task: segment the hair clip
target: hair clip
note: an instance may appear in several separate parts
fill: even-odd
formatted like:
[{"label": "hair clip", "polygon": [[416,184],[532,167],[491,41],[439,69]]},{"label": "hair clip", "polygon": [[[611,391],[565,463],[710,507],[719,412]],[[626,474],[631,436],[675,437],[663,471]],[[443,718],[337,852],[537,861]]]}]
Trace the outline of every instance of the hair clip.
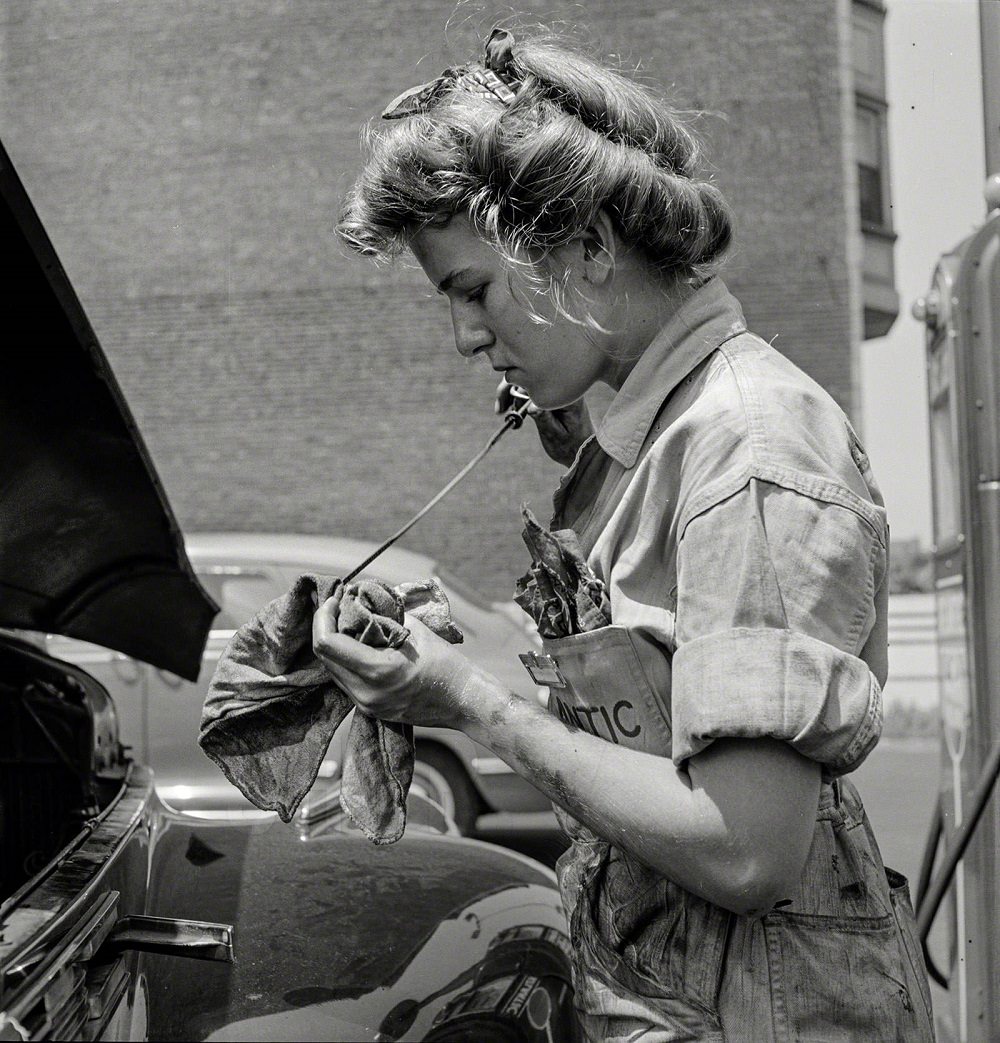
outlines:
[{"label": "hair clip", "polygon": [[515,99],[514,91],[492,70],[472,67],[465,70],[458,79],[457,84],[472,93],[488,93],[494,96],[504,104],[509,106]]}]

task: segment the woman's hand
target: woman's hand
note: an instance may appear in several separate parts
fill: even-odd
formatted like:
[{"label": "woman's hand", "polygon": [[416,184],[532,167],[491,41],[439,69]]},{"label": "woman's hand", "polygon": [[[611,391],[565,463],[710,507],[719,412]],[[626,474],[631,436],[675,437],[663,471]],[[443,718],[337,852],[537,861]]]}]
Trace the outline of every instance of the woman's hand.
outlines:
[{"label": "woman's hand", "polygon": [[[527,413],[535,423],[543,449],[550,458],[567,467],[572,463],[580,446],[595,431],[585,401],[581,399],[567,407],[554,410],[543,410],[532,404],[528,405]],[[513,404],[510,389],[512,385],[502,378],[496,391],[495,412],[503,415]]]},{"label": "woman's hand", "polygon": [[413,616],[404,617],[411,636],[400,649],[371,647],[336,631],[336,599],[330,599],[316,611],[313,621],[313,648],[316,655],[341,687],[366,714],[382,719],[418,725],[460,728],[471,712],[471,689],[475,669],[468,659]]}]

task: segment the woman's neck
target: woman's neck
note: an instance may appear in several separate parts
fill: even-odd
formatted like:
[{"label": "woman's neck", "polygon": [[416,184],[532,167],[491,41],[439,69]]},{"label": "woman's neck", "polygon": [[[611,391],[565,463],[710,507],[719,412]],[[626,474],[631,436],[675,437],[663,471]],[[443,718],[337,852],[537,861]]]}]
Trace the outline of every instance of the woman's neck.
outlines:
[{"label": "woman's neck", "polygon": [[614,328],[621,331],[613,335],[608,351],[610,364],[604,381],[616,391],[620,390],[636,363],[663,327],[672,319],[683,304],[696,292],[698,285],[685,280],[666,280],[651,273],[634,270],[634,278],[626,279],[621,287],[620,303],[616,311],[618,322]]}]

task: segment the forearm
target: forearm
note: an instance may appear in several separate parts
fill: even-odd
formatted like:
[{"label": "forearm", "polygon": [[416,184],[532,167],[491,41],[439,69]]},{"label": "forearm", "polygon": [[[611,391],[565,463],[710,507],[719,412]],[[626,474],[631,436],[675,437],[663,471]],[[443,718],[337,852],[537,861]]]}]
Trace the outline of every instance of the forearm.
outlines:
[{"label": "forearm", "polygon": [[677,769],[670,760],[611,743],[569,725],[533,703],[503,689],[490,675],[478,673],[469,682],[475,687],[465,705],[472,708],[462,726],[467,735],[489,748],[597,835],[629,852],[676,883],[718,905],[744,914],[771,907],[797,874],[793,857],[791,873],[782,872],[783,858],[772,858],[773,837],[749,816],[735,815],[715,789],[699,784],[697,768],[692,775]]}]

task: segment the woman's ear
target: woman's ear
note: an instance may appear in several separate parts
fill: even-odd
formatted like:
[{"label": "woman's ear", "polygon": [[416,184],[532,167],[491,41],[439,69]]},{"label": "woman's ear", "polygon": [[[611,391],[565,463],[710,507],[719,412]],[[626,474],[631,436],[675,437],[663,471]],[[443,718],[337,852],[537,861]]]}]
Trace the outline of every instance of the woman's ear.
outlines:
[{"label": "woman's ear", "polygon": [[592,223],[584,232],[580,238],[582,250],[582,277],[593,286],[604,286],[614,275],[619,244],[619,240],[613,224],[606,211],[601,209]]}]

